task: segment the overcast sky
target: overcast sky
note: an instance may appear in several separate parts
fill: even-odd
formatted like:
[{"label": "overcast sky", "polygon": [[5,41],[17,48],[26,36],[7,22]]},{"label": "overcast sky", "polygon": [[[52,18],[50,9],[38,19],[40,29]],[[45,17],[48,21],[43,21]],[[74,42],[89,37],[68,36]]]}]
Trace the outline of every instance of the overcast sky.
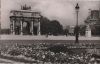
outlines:
[{"label": "overcast sky", "polygon": [[79,24],[84,24],[84,20],[86,19],[89,14],[89,9],[95,10],[99,10],[100,6],[100,1],[94,0],[95,1],[90,0],[86,1],[88,0],[81,1],[83,0],[78,1],[74,0],[1,0],[1,24],[2,28],[9,28],[9,23],[10,21],[9,16],[9,12],[12,10],[20,10],[20,6],[23,5],[27,4],[28,6],[32,6],[32,10],[36,10],[41,12],[41,14],[51,20],[58,20],[63,26],[68,25],[75,25],[76,21],[76,17],[75,8],[77,2],[78,2],[80,7],[79,18]]}]

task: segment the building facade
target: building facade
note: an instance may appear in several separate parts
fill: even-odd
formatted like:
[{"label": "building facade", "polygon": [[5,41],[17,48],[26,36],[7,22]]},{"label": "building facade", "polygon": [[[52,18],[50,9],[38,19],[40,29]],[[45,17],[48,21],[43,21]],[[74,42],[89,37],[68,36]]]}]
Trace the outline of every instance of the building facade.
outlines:
[{"label": "building facade", "polygon": [[16,35],[40,35],[41,34],[40,30],[40,26],[41,16],[39,12],[32,11],[31,8],[32,7],[28,7],[25,5],[26,6],[21,6],[21,10],[11,10],[10,13],[10,30],[11,34]]},{"label": "building facade", "polygon": [[[95,35],[98,35],[100,32],[99,28],[100,28],[100,10],[90,10],[90,14],[86,20],[85,23],[86,24],[87,28],[86,28],[86,34],[88,36],[89,35],[91,36],[91,34],[94,35],[95,34]],[[90,33],[91,33],[91,34]]]},{"label": "building facade", "polygon": [[100,23],[100,10],[90,10],[90,14],[86,20],[85,23],[90,25],[94,25],[98,23],[99,21]]}]

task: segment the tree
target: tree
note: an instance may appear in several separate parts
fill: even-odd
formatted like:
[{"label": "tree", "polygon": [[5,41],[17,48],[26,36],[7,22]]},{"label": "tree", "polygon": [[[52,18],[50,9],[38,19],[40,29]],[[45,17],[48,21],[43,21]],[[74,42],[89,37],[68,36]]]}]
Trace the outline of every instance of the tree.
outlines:
[{"label": "tree", "polygon": [[79,31],[80,35],[85,35],[86,29],[86,25],[80,25],[80,27]]},{"label": "tree", "polygon": [[49,32],[53,35],[59,35],[63,33],[63,28],[61,24],[56,20],[54,20],[49,23],[49,27],[47,28],[49,28]]},{"label": "tree", "polygon": [[41,20],[41,34],[47,34],[49,31],[48,27],[49,27],[50,20],[45,17],[44,16]]},{"label": "tree", "polygon": [[51,21],[46,18],[42,18],[41,21],[41,34],[45,34],[58,35],[63,33],[63,28],[61,24],[56,20]]}]

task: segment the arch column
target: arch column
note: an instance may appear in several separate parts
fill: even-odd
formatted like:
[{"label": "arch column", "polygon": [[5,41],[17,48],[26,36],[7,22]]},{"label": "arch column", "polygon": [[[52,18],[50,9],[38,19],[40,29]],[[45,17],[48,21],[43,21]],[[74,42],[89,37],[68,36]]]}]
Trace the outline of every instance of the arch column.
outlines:
[{"label": "arch column", "polygon": [[39,24],[38,22],[39,26],[38,24],[38,35],[41,35],[41,30],[40,26],[41,28],[40,19],[38,19]]},{"label": "arch column", "polygon": [[15,21],[13,19],[13,35],[15,35]]},{"label": "arch column", "polygon": [[12,35],[13,33],[13,24],[11,20],[10,25],[10,29]]},{"label": "arch column", "polygon": [[33,33],[34,27],[33,29],[34,25],[33,23],[35,22],[31,21],[31,31],[32,35],[34,35],[34,31]]},{"label": "arch column", "polygon": [[12,20],[11,25],[11,34],[14,35],[15,35],[15,22],[16,21]]},{"label": "arch column", "polygon": [[14,17],[10,17],[10,27],[11,35],[15,35],[15,21]]},{"label": "arch column", "polygon": [[20,35],[23,35],[23,21],[22,20],[20,21],[21,25],[21,30]]}]

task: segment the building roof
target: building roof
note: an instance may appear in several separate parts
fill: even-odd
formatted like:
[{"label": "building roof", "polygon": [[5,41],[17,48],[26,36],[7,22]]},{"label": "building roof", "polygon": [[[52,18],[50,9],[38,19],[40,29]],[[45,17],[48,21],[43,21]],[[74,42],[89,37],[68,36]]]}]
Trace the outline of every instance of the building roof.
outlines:
[{"label": "building roof", "polygon": [[89,15],[85,21],[85,23],[90,24],[90,23],[94,23],[94,24],[98,22],[100,22],[100,10],[91,10],[91,14]]}]

